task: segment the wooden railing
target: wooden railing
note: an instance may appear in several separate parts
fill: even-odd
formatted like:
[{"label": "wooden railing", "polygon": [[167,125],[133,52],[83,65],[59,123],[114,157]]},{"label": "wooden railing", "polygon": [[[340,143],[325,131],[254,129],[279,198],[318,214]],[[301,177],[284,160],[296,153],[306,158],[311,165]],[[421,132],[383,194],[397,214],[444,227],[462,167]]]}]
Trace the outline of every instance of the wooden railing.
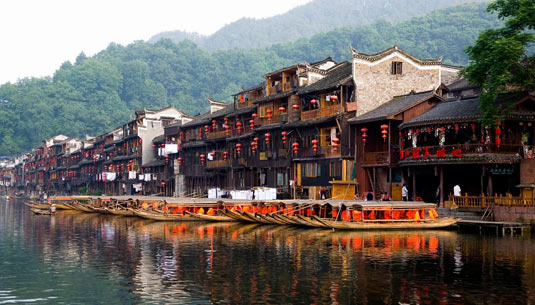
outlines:
[{"label": "wooden railing", "polygon": [[326,117],[338,114],[338,113],[342,112],[340,104],[335,104],[335,105],[320,107],[322,108],[312,110],[304,111],[301,114],[301,120],[303,121],[315,119],[323,117]]},{"label": "wooden railing", "polygon": [[214,131],[210,133],[207,134],[207,138],[209,139],[224,138],[226,135],[225,130],[221,130],[223,131]]},{"label": "wooden railing", "polygon": [[470,208],[483,209],[493,205],[512,207],[535,207],[535,204],[532,198],[518,197],[513,197],[511,194],[490,196],[486,196],[483,194],[479,196],[470,196],[467,194],[460,196],[454,196],[450,193],[450,199],[457,207],[462,208]]},{"label": "wooden railing", "polygon": [[230,166],[230,160],[214,160],[210,161],[207,161],[206,166],[208,168],[215,168],[226,167]]},{"label": "wooden railing", "polygon": [[341,112],[342,112],[340,104],[336,104],[329,106],[320,108],[321,116],[321,117],[325,117],[335,115]]}]

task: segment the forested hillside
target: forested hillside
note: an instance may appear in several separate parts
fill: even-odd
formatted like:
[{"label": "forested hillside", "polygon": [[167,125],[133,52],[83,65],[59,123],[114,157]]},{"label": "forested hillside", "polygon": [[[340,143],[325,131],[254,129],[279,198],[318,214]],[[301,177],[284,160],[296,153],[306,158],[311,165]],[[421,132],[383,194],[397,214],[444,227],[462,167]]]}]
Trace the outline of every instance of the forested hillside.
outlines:
[{"label": "forested hillside", "polygon": [[185,39],[191,40],[201,47],[211,51],[237,48],[244,49],[251,49],[269,46],[275,43],[281,43],[309,37],[316,34],[347,26],[354,27],[367,25],[379,20],[383,20],[394,23],[412,18],[416,16],[421,16],[433,10],[444,8],[470,2],[480,2],[485,0],[314,0],[306,4],[295,8],[284,14],[262,19],[243,18],[225,26],[210,36],[203,36],[196,33],[189,33],[182,31],[172,31],[160,33],[152,37],[148,42],[155,42],[161,39],[170,39],[175,42],[179,42]]},{"label": "forested hillside", "polygon": [[486,4],[470,4],[433,12],[427,15],[394,25],[383,21],[359,28],[343,28],[294,42],[275,45],[264,49],[220,51],[209,53],[188,40],[177,44],[167,40],[156,43],[136,42],[127,46],[113,44],[93,57],[79,56],[74,63],[65,62],[52,77],[25,79],[13,84],[0,85],[0,155],[11,155],[23,152],[35,146],[44,138],[61,132],[70,136],[98,135],[125,122],[136,108],[159,108],[172,104],[192,115],[207,109],[206,97],[229,101],[232,94],[240,91],[240,86],[248,86],[260,82],[265,73],[296,62],[313,61],[331,56],[338,60],[347,60],[350,56],[349,45],[362,52],[376,52],[398,43],[400,47],[418,56],[426,58],[436,58],[443,55],[447,64],[467,64],[463,49],[473,41],[482,30],[500,25],[496,17],[485,12]]}]

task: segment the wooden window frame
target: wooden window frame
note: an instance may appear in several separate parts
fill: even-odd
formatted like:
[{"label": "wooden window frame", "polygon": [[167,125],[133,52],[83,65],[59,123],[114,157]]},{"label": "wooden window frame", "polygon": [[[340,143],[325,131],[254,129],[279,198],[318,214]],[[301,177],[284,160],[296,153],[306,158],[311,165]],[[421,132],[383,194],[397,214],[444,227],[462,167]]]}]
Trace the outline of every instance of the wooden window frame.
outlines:
[{"label": "wooden window frame", "polygon": [[402,75],[403,66],[403,62],[397,61],[392,61],[391,74],[396,75]]}]

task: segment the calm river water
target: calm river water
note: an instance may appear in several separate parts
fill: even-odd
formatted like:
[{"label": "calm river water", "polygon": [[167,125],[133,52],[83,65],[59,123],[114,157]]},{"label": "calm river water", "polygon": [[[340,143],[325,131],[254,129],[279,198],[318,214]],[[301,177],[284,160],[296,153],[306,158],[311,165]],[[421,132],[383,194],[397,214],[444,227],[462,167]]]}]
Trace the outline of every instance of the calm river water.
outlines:
[{"label": "calm river water", "polygon": [[161,223],[132,218],[63,211],[54,216],[35,216],[20,201],[0,202],[0,304],[24,303],[47,304],[336,304],[535,304],[535,240],[528,237],[498,237],[442,231],[373,233],[350,232],[227,223]]}]

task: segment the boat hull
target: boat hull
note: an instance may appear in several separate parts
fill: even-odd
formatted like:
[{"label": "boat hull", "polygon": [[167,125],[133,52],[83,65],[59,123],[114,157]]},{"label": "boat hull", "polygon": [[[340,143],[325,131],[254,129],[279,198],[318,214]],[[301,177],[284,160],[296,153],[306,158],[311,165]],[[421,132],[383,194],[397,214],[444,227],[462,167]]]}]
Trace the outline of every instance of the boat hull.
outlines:
[{"label": "boat hull", "polygon": [[316,216],[312,216],[311,218],[325,225],[325,227],[342,230],[414,230],[437,229],[445,228],[455,224],[461,219],[455,218],[438,218],[430,221],[408,222],[351,222],[337,221],[322,219]]}]

